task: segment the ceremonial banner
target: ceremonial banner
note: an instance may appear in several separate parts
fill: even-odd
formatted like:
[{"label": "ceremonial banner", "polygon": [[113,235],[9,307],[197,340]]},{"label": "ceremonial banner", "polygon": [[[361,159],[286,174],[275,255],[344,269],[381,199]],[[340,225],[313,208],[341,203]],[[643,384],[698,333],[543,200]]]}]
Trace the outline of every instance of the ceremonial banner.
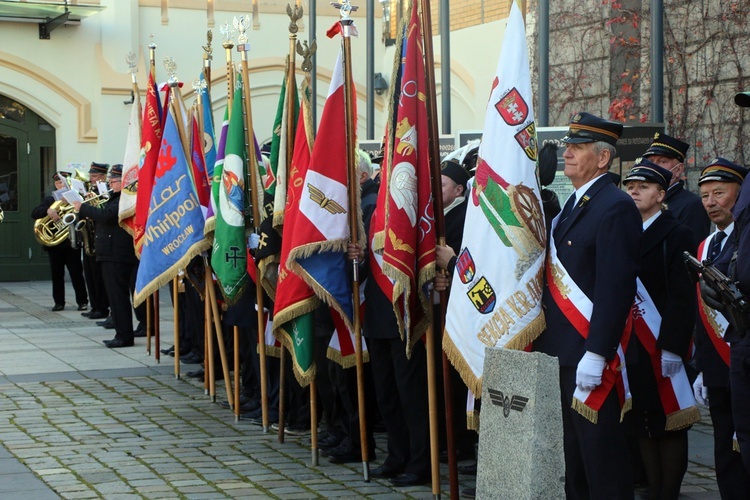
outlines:
[{"label": "ceremonial banner", "polygon": [[[199,91],[203,130],[204,150],[204,154],[209,180],[213,178],[213,171],[217,153],[215,142],[215,137],[212,106],[210,92],[207,86],[200,92]],[[201,83],[206,79],[202,70],[200,77]]]},{"label": "ceremonial banner", "polygon": [[248,278],[246,270],[247,258],[245,232],[245,215],[247,206],[245,181],[247,178],[245,133],[243,115],[242,84],[238,84],[235,91],[227,135],[223,164],[220,171],[215,167],[214,176],[221,179],[214,184],[214,193],[217,194],[213,250],[211,263],[226,302],[232,305],[243,292]]},{"label": "ceremonial banner", "polygon": [[191,142],[190,146],[191,154],[191,173],[201,207],[205,218],[207,215],[211,191],[204,153],[204,147],[203,132],[200,128],[197,117],[197,113],[193,113],[191,121]]},{"label": "ceremonial banner", "polygon": [[383,260],[382,265],[383,273],[393,281],[392,301],[402,337],[406,334],[407,344],[407,355],[425,331],[430,321],[432,308],[426,286],[435,275],[435,250],[436,242],[429,156],[429,134],[426,103],[427,99],[421,25],[416,6],[412,8],[411,17],[403,40],[404,44],[399,94],[394,100],[398,103],[395,113],[395,122],[388,127],[396,133],[393,144],[389,150],[392,155],[387,164],[386,214],[384,223]]},{"label": "ceremonial banner", "polygon": [[135,91],[129,123],[123,163],[121,197],[120,195],[118,219],[120,226],[132,236],[136,233],[135,228],[136,224],[135,219],[141,144],[141,115],[142,111],[139,93]]},{"label": "ceremonial banner", "polygon": [[135,286],[134,305],[139,305],[152,293],[173,279],[181,269],[185,269],[193,257],[208,249],[209,244],[203,236],[204,219],[194,186],[191,181],[190,168],[171,105],[166,117],[163,139],[159,150],[158,163],[154,173],[151,203],[142,241],[142,253]]},{"label": "ceremonial banner", "polygon": [[207,214],[205,230],[206,234],[213,232],[215,228],[215,220],[218,209],[219,192],[221,187],[221,178],[225,157],[225,152],[227,136],[229,128],[229,108],[227,107],[225,111],[220,132],[220,137],[218,147],[216,153],[216,157],[211,178],[211,196]]},{"label": "ceremonial banner", "polygon": [[[348,214],[349,207],[347,159],[347,140],[345,131],[344,76],[341,52],[336,63],[309,166],[305,171],[290,172],[289,186],[299,178],[303,180],[298,200],[298,220],[290,239],[291,248],[286,266],[302,277],[313,289],[316,295],[338,312],[349,328],[353,312],[351,279],[344,270],[352,264],[347,260],[346,252],[350,237]],[[360,220],[359,243],[364,248],[364,231]],[[353,209],[358,211],[360,187],[355,185],[356,205]],[[356,130],[356,111],[351,118],[355,121],[353,129]],[[288,199],[287,207],[293,206]],[[352,95],[356,95],[352,84]],[[292,170],[299,166],[294,163]]]},{"label": "ceremonial banner", "polygon": [[545,323],[541,305],[546,234],[535,168],[537,148],[527,50],[523,19],[517,4],[513,3],[487,108],[475,179],[471,190],[465,221],[463,239],[450,289],[443,348],[469,388],[476,394],[481,394],[481,381],[485,347],[523,349],[545,329]]},{"label": "ceremonial banner", "polygon": [[[275,303],[274,322],[274,333],[284,344],[292,354],[294,374],[302,386],[308,385],[315,375],[314,356],[314,332],[313,311],[321,304],[312,289],[300,276],[290,269],[289,255],[295,250],[295,234],[310,230],[303,227],[308,222],[299,211],[301,197],[307,196],[307,190],[302,182],[309,168],[312,145],[312,136],[308,135],[305,120],[299,120],[297,125],[294,151],[289,175],[291,181],[288,185],[286,200],[287,211],[281,242],[281,252]],[[307,103],[303,103],[303,112],[306,112]]]},{"label": "ceremonial banner", "polygon": [[148,217],[155,172],[158,159],[162,135],[162,127],[159,97],[155,80],[153,66],[149,74],[148,87],[143,117],[143,127],[141,135],[141,143],[136,202],[136,208],[134,232],[134,243],[137,256],[141,254],[142,240],[146,223]]}]

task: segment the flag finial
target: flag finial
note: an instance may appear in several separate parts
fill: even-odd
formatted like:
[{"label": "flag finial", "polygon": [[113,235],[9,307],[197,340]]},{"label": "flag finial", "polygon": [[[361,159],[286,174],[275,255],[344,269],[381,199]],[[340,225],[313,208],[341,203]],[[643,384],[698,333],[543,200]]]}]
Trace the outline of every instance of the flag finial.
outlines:
[{"label": "flag finial", "polygon": [[340,10],[340,15],[342,20],[346,20],[350,18],[350,13],[357,11],[359,7],[351,5],[350,0],[343,0],[341,3],[331,2],[332,6]]},{"label": "flag finial", "polygon": [[241,15],[239,18],[235,17],[233,21],[234,27],[239,33],[238,40],[238,45],[243,45],[248,43],[248,39],[246,33],[251,24],[250,15]]},{"label": "flag finial", "polygon": [[176,74],[177,66],[173,57],[166,57],[164,60],[164,67],[167,72],[168,76],[167,84],[171,87],[176,87],[179,83]]}]

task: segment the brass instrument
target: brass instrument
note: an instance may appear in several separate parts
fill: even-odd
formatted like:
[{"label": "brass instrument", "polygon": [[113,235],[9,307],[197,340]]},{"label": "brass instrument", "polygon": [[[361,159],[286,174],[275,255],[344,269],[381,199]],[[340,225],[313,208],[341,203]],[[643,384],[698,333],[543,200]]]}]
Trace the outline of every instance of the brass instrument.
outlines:
[{"label": "brass instrument", "polygon": [[[55,209],[60,217],[56,222],[48,215],[35,221],[33,229],[36,240],[42,245],[50,247],[59,245],[69,237],[69,233],[68,226],[76,222],[77,216],[74,211],[74,207],[63,200],[57,200],[49,207]],[[102,206],[109,194],[109,190],[99,195],[87,199],[82,203],[91,203],[95,206]]]}]

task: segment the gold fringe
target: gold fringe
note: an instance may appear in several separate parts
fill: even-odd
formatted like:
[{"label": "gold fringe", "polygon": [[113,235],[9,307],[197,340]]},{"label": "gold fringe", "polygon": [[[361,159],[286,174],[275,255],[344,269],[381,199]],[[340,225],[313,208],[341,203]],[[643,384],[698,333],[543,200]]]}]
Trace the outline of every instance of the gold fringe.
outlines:
[{"label": "gold fringe", "polygon": [[[204,236],[209,237],[215,230],[215,223],[216,215],[214,215],[205,221],[204,230]],[[213,241],[213,238],[211,238],[211,241]]]},{"label": "gold fringe", "polygon": [[180,270],[185,269],[192,259],[196,256],[210,248],[211,244],[205,239],[192,245],[180,259],[159,275],[143,288],[140,293],[135,293],[133,299],[134,307],[136,307],[145,301],[148,296],[173,280]]},{"label": "gold fringe", "polygon": [[[327,358],[335,362],[344,368],[350,368],[356,366],[356,354],[342,356],[341,352],[331,347],[328,347],[327,352]],[[365,363],[369,362],[369,351],[365,351],[361,354],[363,355],[363,362]]]},{"label": "gold fringe", "polygon": [[546,329],[546,319],[543,310],[540,310],[540,314],[535,318],[522,330],[511,339],[508,342],[505,346],[506,349],[521,350],[525,349],[530,344]]},{"label": "gold fringe", "polygon": [[[280,358],[280,347],[278,346],[273,345],[273,346],[266,345],[265,347],[265,351],[266,355],[271,356],[276,358]],[[256,344],[256,352],[260,352],[258,347]]]},{"label": "gold fringe", "polygon": [[467,411],[466,415],[467,421],[467,429],[479,432],[480,424],[480,412],[476,410],[471,411]]},{"label": "gold fringe", "polygon": [[[313,358],[313,361],[309,369],[304,371],[299,364],[293,350],[293,344],[292,335],[281,328],[274,327],[274,334],[277,339],[281,341],[283,345],[290,354],[292,361],[293,372],[301,387],[305,387],[309,385],[311,381],[315,379],[316,373],[316,365]],[[276,333],[278,330],[279,334]]]},{"label": "gold fringe", "polygon": [[595,424],[598,422],[598,412],[587,406],[583,402],[578,399],[574,397],[572,403],[571,407],[577,412],[585,418],[591,422]]},{"label": "gold fringe", "polygon": [[466,385],[478,399],[481,398],[482,390],[482,378],[477,378],[474,374],[469,365],[465,360],[458,349],[453,342],[447,330],[443,334],[442,347],[452,365],[457,371]]},{"label": "gold fringe", "polygon": [[624,403],[622,408],[621,411],[620,422],[623,422],[624,417],[626,413],[632,409],[632,398],[628,398]]},{"label": "gold fringe", "polygon": [[739,453],[741,452],[738,440],[735,438],[733,438],[732,450]]},{"label": "gold fringe", "polygon": [[697,406],[693,406],[677,411],[667,415],[666,420],[665,430],[671,431],[686,428],[701,420],[700,412]]},{"label": "gold fringe", "polygon": [[280,262],[280,254],[274,254],[260,260],[257,265],[258,274],[263,288],[272,300],[275,301],[276,285],[276,279],[273,279],[273,271],[277,270]]}]

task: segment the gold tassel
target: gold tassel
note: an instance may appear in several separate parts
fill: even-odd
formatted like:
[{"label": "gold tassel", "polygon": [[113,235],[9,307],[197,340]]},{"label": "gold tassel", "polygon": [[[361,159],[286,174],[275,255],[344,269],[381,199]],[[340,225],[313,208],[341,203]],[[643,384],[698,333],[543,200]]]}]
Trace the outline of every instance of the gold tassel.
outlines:
[{"label": "gold tassel", "polygon": [[696,405],[668,414],[666,420],[665,430],[672,431],[682,429],[688,427],[701,420],[700,412]]},{"label": "gold tassel", "polygon": [[479,432],[480,422],[480,416],[479,411],[475,410],[471,411],[467,411],[466,417],[467,419],[467,429],[472,430]]},{"label": "gold tassel", "polygon": [[598,412],[587,406],[583,402],[576,398],[573,398],[571,407],[577,412],[585,418],[594,424],[598,423]]}]

